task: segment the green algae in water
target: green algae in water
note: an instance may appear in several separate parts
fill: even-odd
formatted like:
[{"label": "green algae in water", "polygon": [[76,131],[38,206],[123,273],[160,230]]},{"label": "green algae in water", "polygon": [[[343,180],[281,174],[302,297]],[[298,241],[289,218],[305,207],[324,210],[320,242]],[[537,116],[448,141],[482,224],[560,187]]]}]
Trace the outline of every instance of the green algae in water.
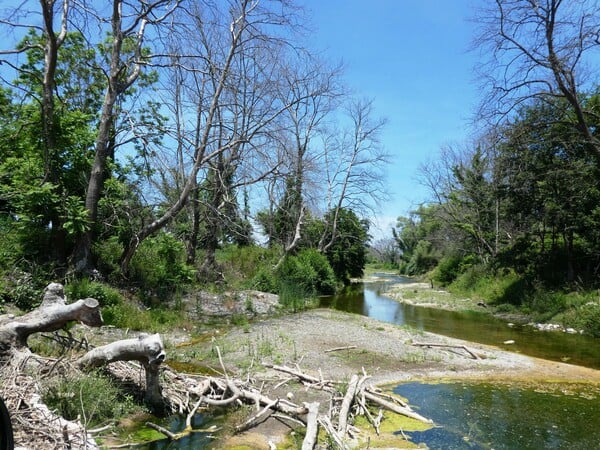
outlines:
[{"label": "green algae in water", "polygon": [[425,444],[431,449],[492,449],[496,450],[509,449],[535,450],[542,449],[597,449],[600,442],[600,428],[593,424],[600,424],[600,397],[594,387],[581,385],[576,388],[569,384],[566,393],[564,385],[550,385],[524,388],[517,386],[480,383],[446,383],[438,384],[406,383],[396,387],[393,392],[411,399],[411,406],[421,414],[433,420],[437,426],[428,430],[407,433],[415,444]]},{"label": "green algae in water", "polygon": [[185,428],[185,416],[172,416],[161,420],[148,418],[137,424],[129,434],[133,442],[144,442],[137,445],[129,447],[138,450],[155,450],[178,449],[205,449],[214,448],[210,445],[215,442],[210,431],[204,431],[220,425],[223,417],[210,414],[196,414],[192,419],[191,424],[193,431],[180,439],[175,441],[170,440],[160,433],[144,425],[146,421],[151,421],[175,433],[180,432]]}]

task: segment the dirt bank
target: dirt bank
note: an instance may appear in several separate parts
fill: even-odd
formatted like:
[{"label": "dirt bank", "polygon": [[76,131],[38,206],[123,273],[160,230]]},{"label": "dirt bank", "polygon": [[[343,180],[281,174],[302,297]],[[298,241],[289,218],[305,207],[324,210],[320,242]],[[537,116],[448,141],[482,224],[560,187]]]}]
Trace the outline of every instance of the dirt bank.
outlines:
[{"label": "dirt bank", "polygon": [[[319,401],[326,406],[328,401],[319,391],[302,387],[286,375],[263,366],[263,363],[285,365],[322,379],[348,381],[352,375],[365,372],[372,377],[367,382],[373,385],[384,385],[412,380],[437,381],[470,379],[502,382],[536,384],[554,382],[573,384],[587,383],[596,390],[600,389],[600,371],[556,362],[551,362],[501,350],[495,347],[463,341],[382,322],[366,317],[325,309],[317,309],[261,320],[228,330],[221,330],[207,338],[197,340],[195,344],[176,347],[171,352],[171,358],[190,361],[190,355],[195,355],[201,364],[207,364],[220,370],[220,364],[216,357],[215,346],[219,349],[228,372],[242,379],[261,380],[264,392],[271,397],[290,398],[297,404],[307,401]],[[219,442],[219,448],[231,448],[245,445],[255,449],[284,448],[297,448],[284,443],[290,437],[290,429],[275,420],[269,420],[250,432],[232,436]],[[384,448],[410,447],[411,443],[389,433],[388,443],[374,446]],[[414,344],[436,344],[429,347]],[[381,438],[373,436],[372,444]]]},{"label": "dirt bank", "polygon": [[[371,383],[378,384],[414,379],[467,378],[539,380],[600,383],[600,371],[567,364],[542,360],[484,345],[455,339],[382,322],[366,317],[324,309],[317,309],[300,313],[262,320],[227,332],[202,344],[205,348],[219,346],[225,363],[233,371],[242,373],[251,367],[266,376],[270,376],[268,369],[261,367],[263,363],[297,366],[309,373],[335,379],[346,379],[363,369],[372,376]],[[426,343],[450,346],[415,346]],[[185,357],[186,348],[180,355],[174,354],[176,358]]]}]

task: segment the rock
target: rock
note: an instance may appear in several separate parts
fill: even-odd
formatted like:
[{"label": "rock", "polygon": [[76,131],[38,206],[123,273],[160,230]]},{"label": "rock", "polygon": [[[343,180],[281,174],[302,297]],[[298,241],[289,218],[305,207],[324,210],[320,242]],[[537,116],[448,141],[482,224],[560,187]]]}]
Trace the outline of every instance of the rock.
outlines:
[{"label": "rock", "polygon": [[510,345],[515,344],[515,341],[513,340],[507,340],[503,342],[503,344]]}]

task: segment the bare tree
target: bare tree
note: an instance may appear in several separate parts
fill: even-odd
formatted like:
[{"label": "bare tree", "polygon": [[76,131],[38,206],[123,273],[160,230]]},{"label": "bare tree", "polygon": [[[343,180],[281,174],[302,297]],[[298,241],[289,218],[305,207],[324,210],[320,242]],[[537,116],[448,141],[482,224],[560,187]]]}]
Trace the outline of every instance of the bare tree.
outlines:
[{"label": "bare tree", "polygon": [[283,144],[287,155],[288,173],[285,179],[284,204],[280,204],[278,209],[283,216],[278,220],[287,224],[281,235],[284,252],[282,258],[296,247],[301,237],[301,227],[306,211],[306,185],[310,178],[322,174],[319,160],[323,154],[316,139],[325,129],[324,125],[339,103],[344,90],[340,83],[341,66],[329,67],[309,55],[305,55],[300,64],[288,66],[284,72],[281,95],[292,100],[292,106],[287,111],[287,125],[286,133],[288,137]]},{"label": "bare tree", "polygon": [[373,117],[374,113],[372,101],[351,99],[345,109],[348,124],[346,129],[339,134],[337,138],[325,144],[325,150],[323,157],[327,190],[326,210],[331,212],[330,218],[320,239],[318,247],[320,251],[325,251],[336,242],[339,213],[343,207],[365,215],[372,213],[387,196],[384,169],[390,157],[381,146],[380,135],[387,121]]},{"label": "bare tree", "polygon": [[583,90],[586,86],[587,76],[594,71],[593,58],[600,49],[600,3],[596,0],[495,0],[495,5],[480,11],[477,19],[482,29],[474,44],[482,47],[488,59],[479,71],[489,94],[482,103],[480,113],[484,118],[509,116],[534,100],[554,101],[558,98],[564,99],[571,107],[574,113],[573,125],[586,143],[590,153],[595,157],[600,165],[600,141],[590,125],[598,121],[598,112],[586,107]]},{"label": "bare tree", "polygon": [[[112,140],[116,116],[116,105],[120,97],[139,79],[142,68],[153,56],[144,54],[145,37],[149,26],[157,26],[166,20],[179,5],[179,0],[156,0],[151,2],[131,3],[121,0],[113,0],[111,13],[109,21],[111,42],[109,59],[106,73],[107,83],[95,145],[95,154],[87,185],[85,204],[91,224],[95,224],[98,214],[98,206],[104,184],[107,162],[115,149]],[[85,272],[94,268],[91,249],[94,239],[94,228],[90,227],[80,238],[74,256],[74,266],[76,271]],[[95,16],[101,24],[105,21],[102,15],[95,12],[86,4],[82,5],[90,16]],[[130,55],[125,53],[124,46],[128,41],[132,42],[133,50]]]},{"label": "bare tree", "polygon": [[[177,114],[180,119],[174,136],[176,141],[186,143],[178,152],[179,188],[175,199],[169,202],[162,215],[138,231],[126,247],[122,257],[122,270],[126,273],[130,261],[140,243],[146,238],[165,226],[181,212],[201,182],[213,177],[215,192],[212,201],[203,203],[211,215],[219,215],[222,204],[229,201],[226,197],[231,190],[252,182],[246,169],[237,179],[238,168],[243,161],[257,161],[265,144],[265,136],[283,113],[297,100],[283,101],[269,94],[271,83],[277,82],[277,54],[286,44],[273,29],[289,24],[286,8],[274,8],[246,0],[231,0],[228,10],[194,4],[180,12],[188,17],[177,17],[178,22],[186,26],[179,29],[180,66],[186,73],[186,96],[174,100],[190,105],[186,99],[195,98],[194,113],[188,116],[185,112]],[[274,168],[265,168],[260,175],[254,174],[254,180],[262,178]],[[204,265],[212,265],[209,252],[209,258]],[[190,41],[190,35],[198,38]],[[192,122],[185,119],[193,116]],[[222,185],[227,178],[227,186]]]}]

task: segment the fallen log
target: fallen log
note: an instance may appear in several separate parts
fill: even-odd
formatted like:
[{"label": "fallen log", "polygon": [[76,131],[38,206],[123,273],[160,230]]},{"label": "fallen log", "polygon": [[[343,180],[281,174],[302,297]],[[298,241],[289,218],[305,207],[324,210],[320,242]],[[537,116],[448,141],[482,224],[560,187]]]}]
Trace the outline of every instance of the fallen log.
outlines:
[{"label": "fallen log", "polygon": [[310,450],[314,449],[317,441],[318,433],[318,428],[319,402],[314,402],[310,403],[304,403],[304,405],[308,411],[306,423],[306,431],[302,446],[302,450]]},{"label": "fallen log", "polygon": [[429,424],[434,423],[429,419],[425,418],[408,407],[404,407],[383,399],[369,392],[364,391],[364,397],[379,405],[391,411],[420,421]]},{"label": "fallen log", "polygon": [[71,321],[77,321],[89,326],[100,327],[103,323],[98,301],[92,298],[81,299],[71,304],[66,304],[63,286],[58,283],[50,283],[45,289],[42,303],[38,308],[22,316],[16,317],[9,315],[0,316],[0,343],[5,348],[26,348],[29,335],[39,332],[49,332],[59,330]]},{"label": "fallen log", "polygon": [[414,346],[425,347],[429,347],[448,348],[461,349],[468,353],[473,359],[477,360],[482,359],[478,355],[469,349],[464,345],[440,344],[442,343],[421,343],[417,342],[411,344]]},{"label": "fallen log", "polygon": [[159,334],[147,335],[149,334],[142,334],[137,338],[127,339],[114,342],[103,346],[97,347],[89,351],[77,360],[77,365],[83,369],[88,368],[101,367],[116,361],[139,361],[144,368],[146,377],[146,387],[145,400],[154,407],[160,407],[163,402],[160,385],[159,376],[159,368],[166,357],[163,343]]},{"label": "fallen log", "polygon": [[357,375],[353,375],[349,383],[340,408],[337,431],[341,436],[345,436],[347,429],[347,424],[349,411],[352,404],[356,395],[358,384],[359,379]]}]

